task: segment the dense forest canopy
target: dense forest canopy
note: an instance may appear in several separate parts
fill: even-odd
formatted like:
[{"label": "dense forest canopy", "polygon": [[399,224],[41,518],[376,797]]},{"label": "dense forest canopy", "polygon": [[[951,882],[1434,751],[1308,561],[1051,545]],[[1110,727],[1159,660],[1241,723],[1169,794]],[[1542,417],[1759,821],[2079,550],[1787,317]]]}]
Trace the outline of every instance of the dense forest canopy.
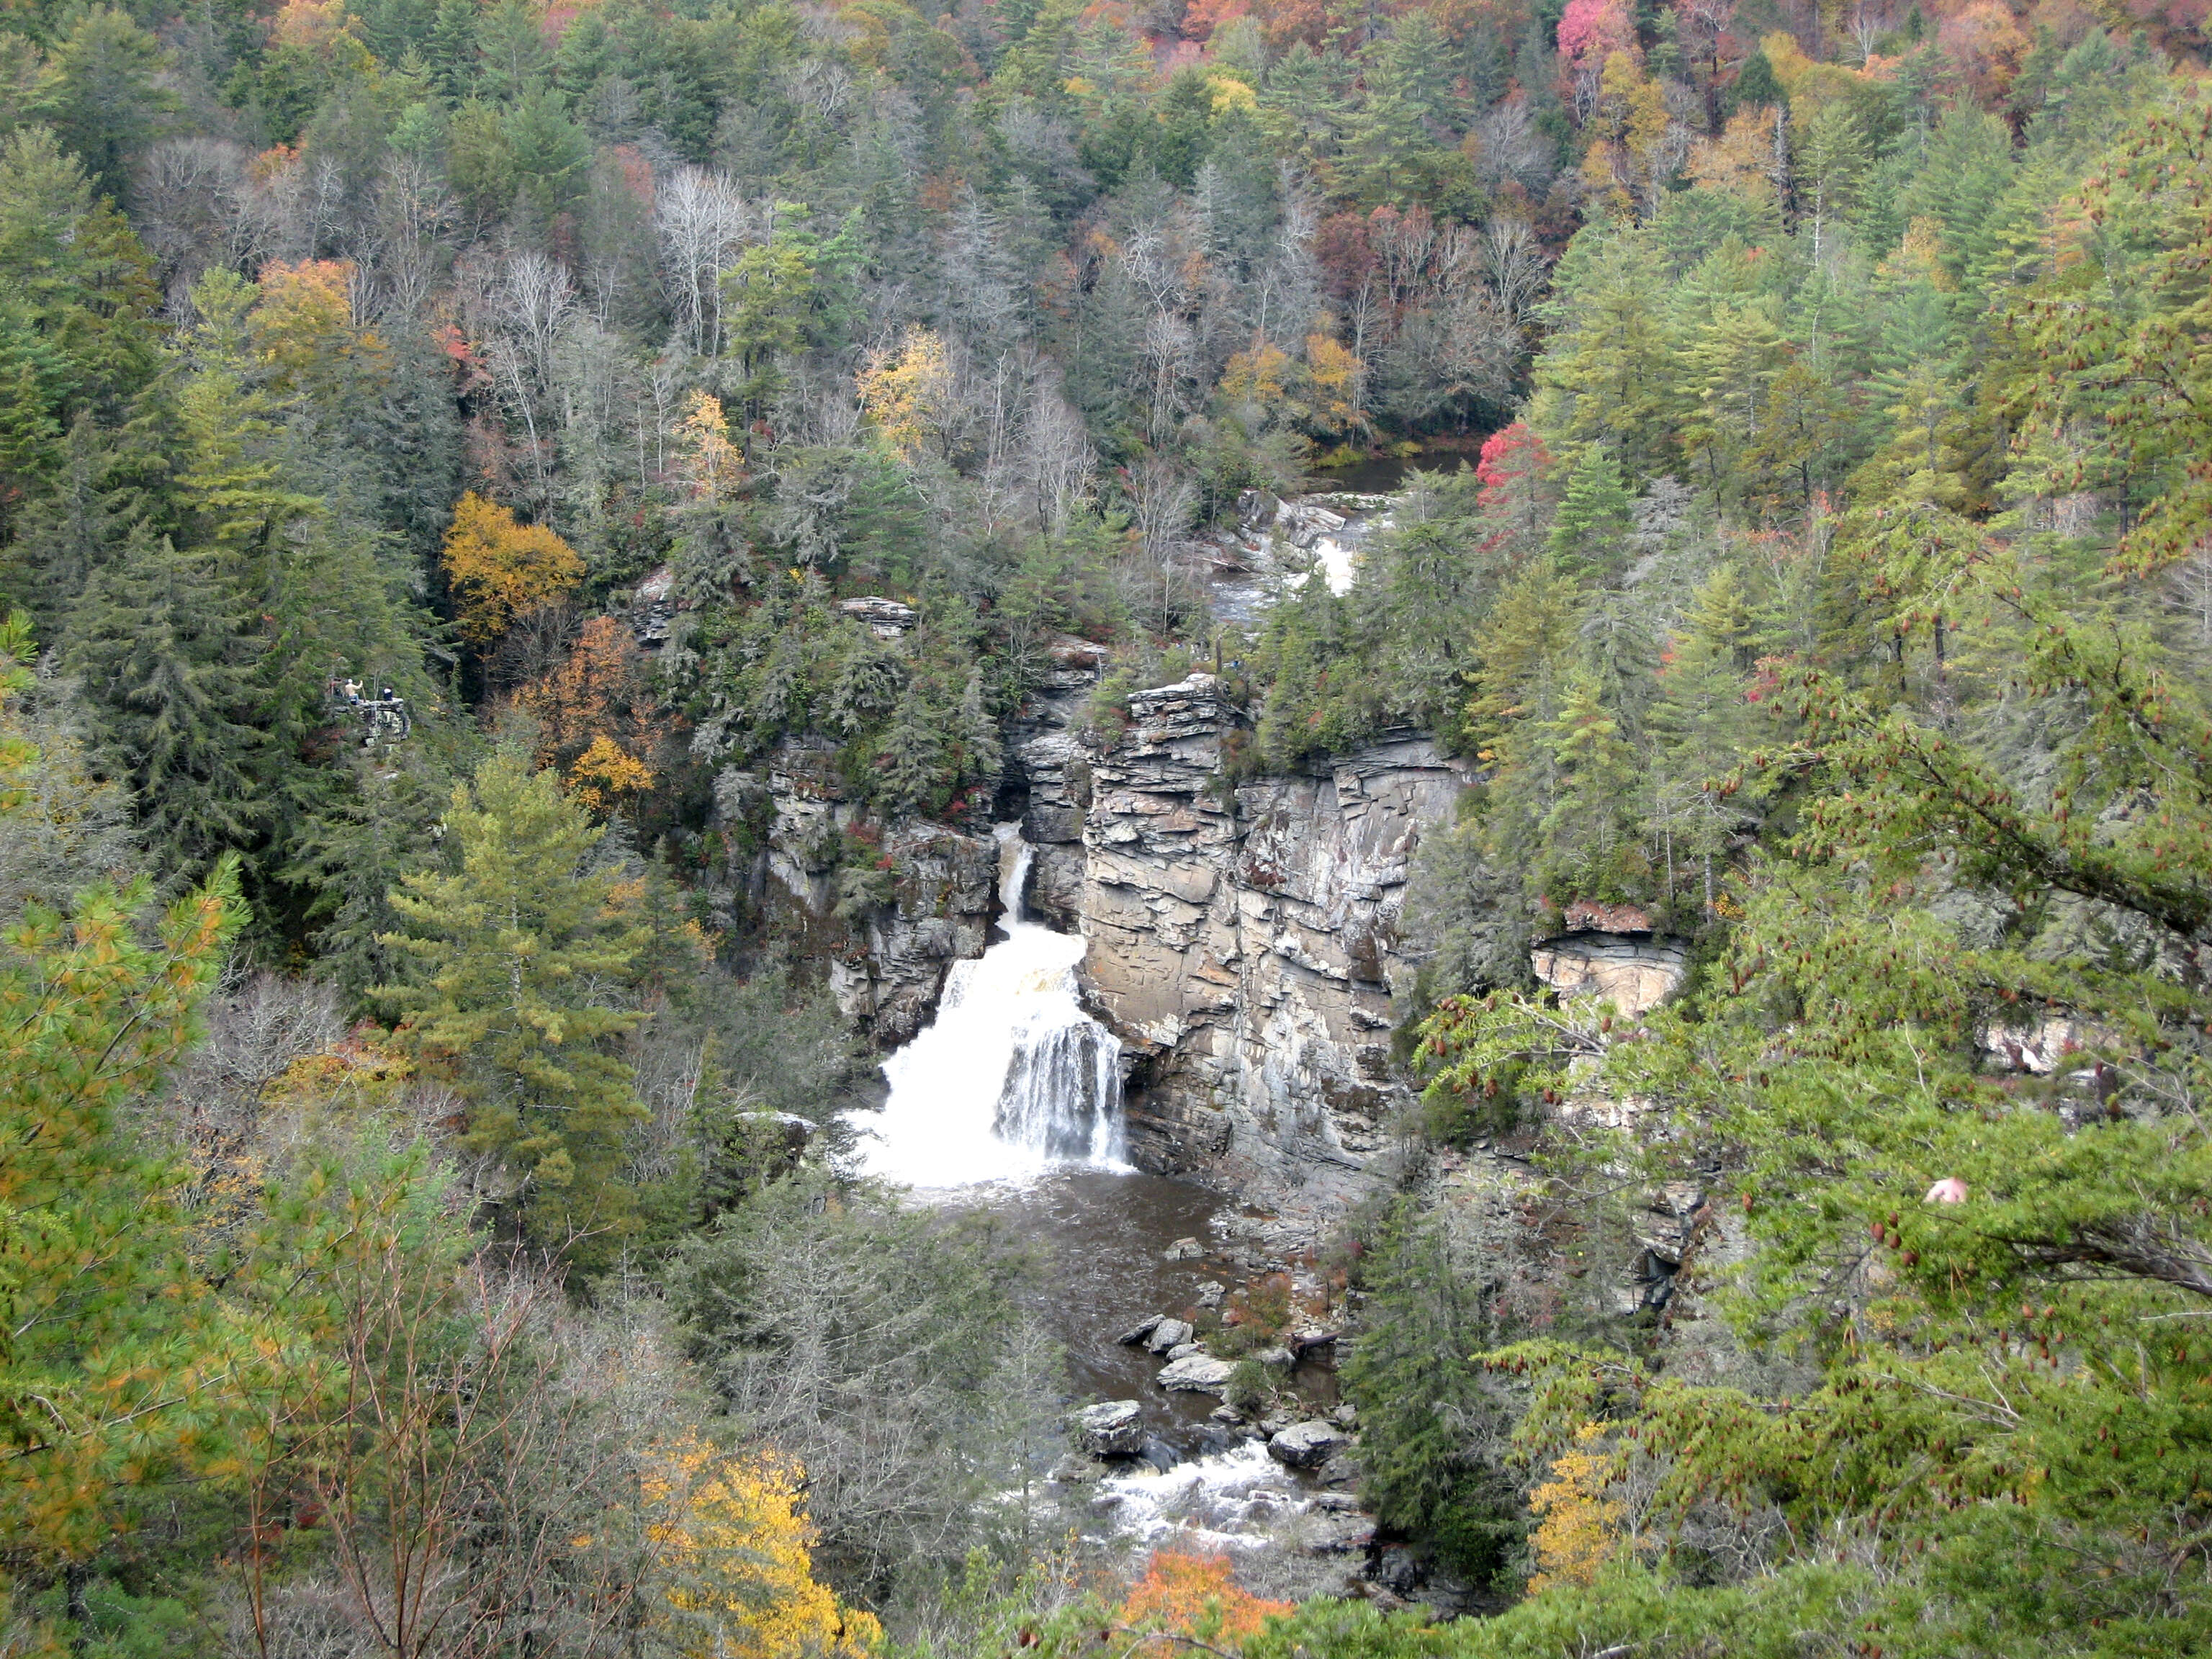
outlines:
[{"label": "dense forest canopy", "polygon": [[[770,0],[216,0],[0,9],[0,1650],[112,1655],[1164,1653],[1262,1656],[2179,1653],[2212,1645],[2212,1166],[2197,1088],[2212,1081],[2212,118],[2203,0],[959,1]],[[1111,742],[1131,692],[1213,666],[1237,708],[1224,786],[1419,729],[1474,781],[1421,848],[1407,919],[1427,964],[1401,1000],[1395,1052],[1425,1090],[1344,1246],[1365,1311],[1346,1374],[1362,1421],[1363,1500],[1485,1616],[1260,1600],[1222,1562],[1168,1554],[1123,1584],[1040,1526],[1029,1494],[1066,1393],[1005,1238],[848,1179],[840,1159],[860,1054],[824,991],[822,940],[772,928],[735,869],[759,850],[769,763],[803,748],[860,811],[822,851],[842,921],[880,911],[904,880],[896,826],[986,827],[1001,808],[1010,729],[1077,644],[1103,658],[1091,735]],[[1344,591],[1301,572],[1242,624],[1209,608],[1209,542],[1335,465],[1419,460]],[[1577,902],[1632,907],[1688,953],[1686,989],[1645,1019],[1536,994],[1528,947]],[[1607,1305],[1589,1266],[1631,1246],[1624,1193],[1694,1185],[1728,1352],[1678,1355],[1664,1308]],[[1521,1231],[1470,1237],[1437,1202],[1437,1171],[1508,1142],[1529,1174]]]}]

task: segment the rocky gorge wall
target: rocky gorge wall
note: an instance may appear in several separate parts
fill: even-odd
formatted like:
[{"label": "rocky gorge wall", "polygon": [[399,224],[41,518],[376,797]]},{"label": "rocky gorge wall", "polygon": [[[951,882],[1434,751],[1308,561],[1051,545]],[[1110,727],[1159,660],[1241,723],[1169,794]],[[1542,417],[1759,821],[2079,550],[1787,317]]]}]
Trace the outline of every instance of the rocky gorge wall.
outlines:
[{"label": "rocky gorge wall", "polygon": [[1407,1086],[1389,1060],[1393,998],[1418,965],[1401,945],[1401,910],[1412,857],[1425,830],[1449,820],[1466,778],[1429,740],[1410,734],[1379,742],[1305,773],[1231,785],[1222,775],[1224,739],[1243,721],[1212,677],[1201,675],[1130,696],[1127,728],[1108,740],[1081,744],[1065,730],[1041,732],[1016,750],[1029,793],[1024,833],[1042,847],[1031,902],[1087,938],[1082,980],[1094,1013],[1116,1031],[1130,1060],[1128,1117],[1132,1155],[1147,1168],[1196,1176],[1273,1206],[1316,1217],[1340,1208],[1368,1187]]}]

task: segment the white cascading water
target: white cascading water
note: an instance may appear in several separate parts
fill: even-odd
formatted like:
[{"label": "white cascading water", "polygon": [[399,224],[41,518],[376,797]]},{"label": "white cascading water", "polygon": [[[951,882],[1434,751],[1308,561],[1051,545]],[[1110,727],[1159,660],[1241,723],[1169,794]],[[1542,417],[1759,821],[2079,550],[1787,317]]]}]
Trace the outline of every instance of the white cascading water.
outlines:
[{"label": "white cascading water", "polygon": [[1120,1104],[1119,1041],[1080,1008],[1074,975],[1086,943],[1026,919],[1023,902],[1032,854],[1015,823],[997,826],[1006,939],[951,969],[933,1023],[884,1063],[890,1093],[882,1112],[849,1120],[863,1133],[856,1154],[864,1173],[919,1188],[942,1188],[1032,1177],[1059,1164],[1127,1169]]}]

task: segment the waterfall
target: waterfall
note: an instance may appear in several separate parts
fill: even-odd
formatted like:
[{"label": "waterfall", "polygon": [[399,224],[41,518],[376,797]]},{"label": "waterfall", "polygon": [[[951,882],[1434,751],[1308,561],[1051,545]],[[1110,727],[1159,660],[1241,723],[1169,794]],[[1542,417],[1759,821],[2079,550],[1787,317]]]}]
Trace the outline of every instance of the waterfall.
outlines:
[{"label": "waterfall", "polygon": [[1120,1104],[1119,1042],[1079,1005],[1075,971],[1085,950],[1083,939],[1056,933],[1027,918],[1024,901],[1033,853],[1014,823],[996,826],[1006,937],[978,958],[953,964],[933,1023],[884,1063],[890,1094],[881,1113],[852,1119],[863,1133],[857,1154],[864,1172],[916,1187],[936,1188],[1032,1176],[1059,1163],[1127,1168]]}]

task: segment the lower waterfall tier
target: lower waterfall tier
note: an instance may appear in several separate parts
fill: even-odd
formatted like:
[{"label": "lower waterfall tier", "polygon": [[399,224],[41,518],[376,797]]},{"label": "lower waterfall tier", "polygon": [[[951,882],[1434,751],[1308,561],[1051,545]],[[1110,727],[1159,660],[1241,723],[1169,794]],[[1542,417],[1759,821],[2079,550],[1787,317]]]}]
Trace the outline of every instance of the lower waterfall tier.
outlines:
[{"label": "lower waterfall tier", "polygon": [[880,1115],[858,1116],[860,1165],[866,1173],[915,1187],[943,1188],[1033,1176],[1059,1164],[1127,1168],[1121,1109],[1120,1042],[1079,1006],[1075,977],[1085,942],[1024,919],[1021,902],[1031,852],[1010,824],[1000,829],[1006,937],[978,958],[953,965],[933,1023],[884,1063],[890,1094]]}]

